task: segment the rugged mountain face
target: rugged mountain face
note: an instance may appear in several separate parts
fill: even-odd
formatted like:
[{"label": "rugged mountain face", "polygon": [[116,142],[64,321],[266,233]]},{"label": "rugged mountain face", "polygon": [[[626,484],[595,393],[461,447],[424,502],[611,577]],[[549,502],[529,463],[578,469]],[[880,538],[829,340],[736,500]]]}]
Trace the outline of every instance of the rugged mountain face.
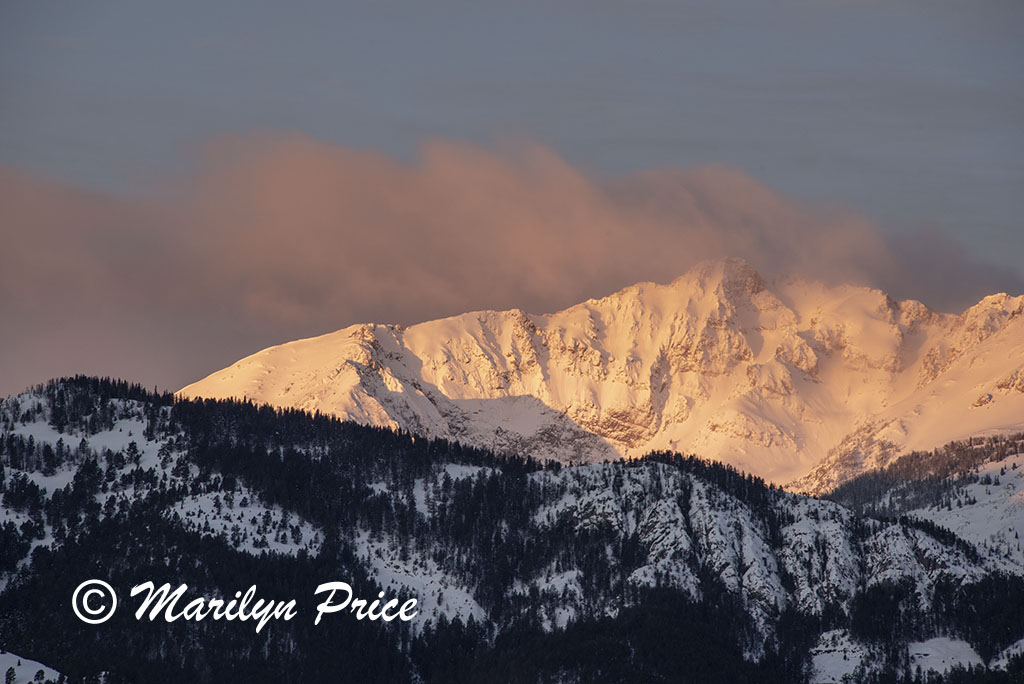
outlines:
[{"label": "rugged mountain face", "polygon": [[[114,681],[219,681],[246,668],[247,681],[759,681],[872,681],[873,675],[906,675],[915,656],[942,648],[959,654],[957,662],[1009,678],[1024,647],[1024,566],[1003,547],[976,544],[920,517],[897,519],[864,516],[839,503],[788,493],[721,465],[665,453],[631,461],[563,467],[505,458],[448,442],[423,440],[337,420],[228,402],[173,402],[126,385],[79,378],[0,402],[0,646],[79,677],[111,669]],[[145,579],[188,583],[210,596],[225,595],[254,583],[297,598],[309,619],[311,588],[326,580],[347,579],[370,597],[380,591],[418,598],[421,617],[407,628],[342,620],[314,631],[307,621],[274,626],[257,641],[239,624],[147,624],[123,615],[95,629],[76,622],[65,604],[77,582],[100,576],[122,591]],[[1014,443],[971,461],[990,470],[1024,462]],[[711,669],[694,673],[695,661]]]},{"label": "rugged mountain face", "polygon": [[897,302],[878,290],[846,286],[833,288],[792,278],[767,282],[743,260],[704,263],[668,285],[644,283],[551,315],[530,315],[520,311],[478,312],[412,326],[356,325],[330,334],[266,349],[181,390],[181,397],[247,398],[277,406],[321,411],[366,424],[397,427],[419,434],[570,463],[597,462],[616,456],[636,457],[654,450],[693,451],[778,483],[793,483],[799,491],[823,492],[865,470],[881,467],[904,450],[929,448],[974,434],[1024,428],[1024,296],[992,295],[959,316],[938,314],[916,301]]}]

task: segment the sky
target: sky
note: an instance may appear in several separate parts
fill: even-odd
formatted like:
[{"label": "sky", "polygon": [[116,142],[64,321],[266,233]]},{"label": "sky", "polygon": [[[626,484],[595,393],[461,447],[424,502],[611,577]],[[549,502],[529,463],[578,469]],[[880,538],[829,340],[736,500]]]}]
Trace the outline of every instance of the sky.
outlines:
[{"label": "sky", "polygon": [[701,258],[741,255],[763,270],[861,282],[953,312],[991,292],[1024,289],[1024,4],[1013,1],[738,0],[681,2],[315,3],[99,2],[7,2],[0,5],[0,336],[0,396],[55,376],[78,372],[111,374],[174,390],[265,346],[366,321],[407,323],[484,307],[551,311],[641,280],[669,281]]}]

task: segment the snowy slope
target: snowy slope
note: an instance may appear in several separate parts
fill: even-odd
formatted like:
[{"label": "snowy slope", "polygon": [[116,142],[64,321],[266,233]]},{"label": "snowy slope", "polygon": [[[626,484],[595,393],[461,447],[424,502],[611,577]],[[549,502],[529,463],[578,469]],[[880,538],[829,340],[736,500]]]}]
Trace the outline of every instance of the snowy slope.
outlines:
[{"label": "snowy slope", "polygon": [[878,290],[850,286],[832,287],[790,278],[768,283],[744,261],[728,260],[703,264],[668,285],[642,283],[550,315],[484,311],[410,326],[356,325],[334,333],[266,349],[181,390],[181,396],[233,397],[334,414],[368,424],[390,426],[501,450],[516,450],[569,462],[596,462],[615,455],[634,457],[658,448],[693,453],[729,463],[779,484],[799,478],[799,490],[821,492],[865,469],[880,467],[903,449],[932,447],[960,437],[1024,427],[1024,297],[990,296],[960,316],[936,314],[917,301],[896,302]]},{"label": "snowy slope", "polygon": [[[699,476],[662,463],[590,464],[528,475],[544,503],[533,513],[530,536],[573,544],[575,539],[602,539],[602,564],[615,577],[620,571],[627,587],[614,587],[609,594],[587,587],[586,561],[568,554],[516,578],[508,594],[530,599],[523,606],[536,611],[544,630],[560,629],[584,617],[616,616],[630,590],[670,586],[699,601],[708,589],[708,571],[725,590],[739,598],[756,631],[746,649],[747,657],[757,661],[782,612],[791,608],[804,615],[822,616],[829,607],[848,613],[863,588],[883,583],[912,582],[920,610],[931,612],[935,584],[946,579],[968,586],[1007,566],[994,557],[973,557],[912,527],[868,519],[857,521],[849,510],[832,502],[777,491],[758,507]],[[417,595],[423,620],[436,623],[441,615],[487,621],[487,611],[475,600],[472,581],[440,567],[437,559],[460,554],[458,548],[403,546],[387,534],[378,539],[360,531],[355,545],[382,585],[402,595]],[[858,653],[848,672],[869,670],[869,652],[841,632],[823,636],[812,656],[821,669],[819,682],[846,672],[835,660]],[[430,491],[434,507],[449,504],[439,482],[456,468],[451,463],[415,488]],[[619,568],[618,549],[634,539],[642,551],[636,567]],[[384,482],[373,488],[380,493],[401,496],[396,487]],[[430,518],[430,506],[417,507],[419,515]]]},{"label": "snowy slope", "polygon": [[969,644],[961,640],[944,637],[936,637],[923,642],[912,642],[908,647],[911,669],[916,670],[919,666],[922,672],[947,672],[955,666],[971,667],[983,665],[983,661]]},{"label": "snowy slope", "polygon": [[851,684],[864,680],[869,673],[873,673],[873,662],[879,659],[877,653],[872,653],[872,648],[855,640],[847,630],[830,630],[820,635],[817,644],[811,649],[811,665],[812,671],[810,680],[811,684]]},{"label": "snowy slope", "polygon": [[987,552],[991,556],[1003,559],[1010,568],[1017,568],[1017,572],[1024,571],[1024,470],[1024,454],[1017,454],[1001,459],[983,463],[968,477],[951,482],[947,505],[939,503],[926,506],[907,506],[893,500],[893,493],[887,494],[880,503],[897,507],[893,514],[905,514],[935,523]]},{"label": "snowy slope", "polygon": [[[899,659],[941,671],[954,663],[973,664],[981,652],[1001,667],[1020,650],[1020,631],[1010,631],[988,644],[960,622],[962,600],[973,606],[995,574],[1024,575],[1024,566],[999,545],[979,540],[966,513],[962,537],[979,542],[977,549],[943,529],[895,516],[872,518],[832,501],[788,493],[704,460],[665,457],[548,468],[481,457],[478,452],[304,416],[286,418],[318,424],[313,441],[293,440],[306,433],[270,410],[257,425],[252,407],[169,406],[115,398],[98,400],[72,381],[67,392],[49,391],[79,408],[70,422],[57,420],[57,399],[33,392],[0,402],[0,453],[4,476],[0,514],[21,528],[36,519],[43,525],[33,542],[58,548],[69,538],[64,517],[45,515],[22,495],[24,481],[40,488],[53,511],[63,487],[103,473],[83,507],[111,522],[128,503],[156,506],[155,512],[197,536],[214,537],[233,548],[259,556],[268,551],[294,555],[300,564],[320,552],[321,537],[336,539],[352,552],[354,576],[370,579],[388,594],[417,598],[420,615],[410,631],[419,636],[445,621],[474,622],[492,638],[524,620],[549,633],[595,618],[612,618],[640,605],[655,591],[670,589],[687,600],[736,616],[736,645],[749,661],[761,661],[795,629],[807,630],[797,647],[814,682],[860,681],[893,654],[879,646],[892,635],[870,623],[870,610],[898,587],[901,611],[921,618],[913,633],[901,636]],[[306,449],[345,475],[337,481],[316,470],[330,487],[309,490],[309,500],[267,497],[267,461],[291,457],[300,470]],[[956,495],[1010,511],[1024,461],[1019,454],[982,464]],[[215,457],[242,433],[271,440],[246,446],[241,463],[253,461],[252,470],[218,472]],[[302,509],[313,519],[326,508],[342,511],[335,530],[319,530],[296,513]],[[227,440],[201,451],[213,428]],[[35,562],[20,545],[22,576]],[[0,597],[9,586],[13,572],[0,572]],[[967,592],[950,604],[948,586]],[[1017,442],[1003,439],[1004,454],[1017,449]],[[374,457],[349,466],[367,448]],[[49,450],[60,456],[60,464],[46,461]],[[989,499],[970,487],[991,488]],[[87,431],[78,427],[106,414]],[[1006,519],[984,512],[1000,527]],[[952,527],[957,518],[935,518]],[[282,433],[294,441],[275,443]],[[391,446],[379,454],[374,444]]]},{"label": "snowy slope", "polygon": [[[59,490],[70,486],[83,461],[94,458],[109,469],[110,486],[96,496],[96,504],[114,507],[126,505],[150,492],[162,478],[164,486],[181,485],[188,490],[199,470],[193,465],[181,471],[178,463],[181,453],[172,440],[145,437],[145,405],[129,400],[112,400],[113,424],[92,434],[70,427],[58,431],[49,421],[50,415],[43,409],[32,410],[40,405],[41,398],[35,391],[0,400],[0,439],[21,438],[34,444],[37,451],[45,446],[57,451],[66,449],[65,460],[49,474],[35,462],[8,465],[3,471],[8,485],[16,479],[23,478],[41,489],[44,496],[50,497]],[[231,492],[192,486],[190,491],[165,509],[164,514],[190,533],[221,539],[239,550],[258,555],[264,551],[293,555],[303,550],[312,555],[319,553],[321,534],[312,524],[273,505],[269,505],[239,482]],[[20,527],[33,517],[27,512],[9,505],[5,495],[0,510],[0,526],[9,520]],[[31,547],[54,544],[53,530],[47,522],[41,521],[42,531]],[[0,577],[0,589],[7,583]]]},{"label": "snowy slope", "polygon": [[[58,672],[38,662],[10,653],[0,650],[0,674],[6,675],[12,668],[15,676],[10,684],[30,684],[36,682],[56,682],[60,676]],[[43,678],[36,680],[39,671],[43,672]]]}]

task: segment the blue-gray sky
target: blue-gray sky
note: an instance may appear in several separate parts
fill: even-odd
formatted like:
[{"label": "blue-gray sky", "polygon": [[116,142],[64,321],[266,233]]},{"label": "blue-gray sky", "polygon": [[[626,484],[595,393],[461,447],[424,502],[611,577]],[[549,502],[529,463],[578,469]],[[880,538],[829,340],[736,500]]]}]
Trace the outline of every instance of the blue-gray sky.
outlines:
[{"label": "blue-gray sky", "polygon": [[[875,221],[881,234],[903,242],[922,227],[951,239],[936,250],[1000,270],[992,285],[1014,288],[1024,275],[1024,4],[1016,0],[877,2],[873,0],[699,0],[695,2],[440,2],[428,3],[135,2],[98,0],[86,3],[6,2],[0,5],[0,163],[17,174],[132,202],[175,193],[185,178],[204,177],[210,144],[231,136],[275,139],[296,134],[348,151],[359,150],[412,162],[424,141],[441,139],[491,147],[508,140],[537,142],[586,175],[610,180],[652,168],[724,164],[791,198],[842,205]],[[292,324],[265,324],[258,335],[231,331],[217,353],[154,375],[172,386],[260,345],[351,323],[361,309]],[[45,359],[0,386],[0,392],[46,371]],[[26,228],[9,220],[0,225],[5,240],[19,240]],[[416,311],[384,306],[375,318],[417,317]],[[82,370],[116,372],[116,364],[85,362]],[[571,303],[537,296],[537,306]],[[456,311],[424,309],[423,316]],[[56,323],[38,333],[53,336]]]}]

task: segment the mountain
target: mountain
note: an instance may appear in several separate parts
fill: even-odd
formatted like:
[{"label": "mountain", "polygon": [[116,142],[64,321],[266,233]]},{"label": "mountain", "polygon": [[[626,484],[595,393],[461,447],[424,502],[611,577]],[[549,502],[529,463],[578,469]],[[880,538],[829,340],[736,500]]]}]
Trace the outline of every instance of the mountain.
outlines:
[{"label": "mountain", "polygon": [[992,295],[959,315],[939,314],[916,301],[895,301],[880,290],[849,286],[830,287],[796,278],[764,279],[745,261],[731,259],[701,264],[668,285],[642,283],[550,315],[530,315],[518,310],[476,312],[411,326],[368,324],[268,348],[181,390],[182,397],[244,398],[277,406],[327,413],[369,425],[386,426],[506,452],[581,464],[663,450],[699,453],[799,491],[822,493],[866,470],[881,468],[901,453],[971,436],[1024,429],[1024,296]]},{"label": "mountain", "polygon": [[[947,445],[948,453],[904,457],[880,473],[856,477],[827,501],[793,494],[723,465],[667,452],[607,463],[565,466],[496,454],[444,440],[429,440],[324,416],[229,401],[171,399],[122,382],[78,378],[54,382],[0,403],[0,650],[22,655],[32,671],[46,666],[78,680],[130,681],[363,682],[766,682],[911,681],[918,665],[937,682],[1013,682],[1024,673],[1024,565],[1002,545],[987,545],[906,511],[944,508],[945,498],[975,485],[995,487],[986,504],[1004,500],[1024,484],[1024,438]],[[227,596],[254,583],[265,597],[297,597],[299,617],[255,634],[246,623],[134,620],[128,588],[146,580],[187,584],[202,596]],[[313,587],[334,580],[349,581],[361,596],[417,597],[421,614],[412,623],[372,623],[341,613],[315,627]],[[89,626],[77,620],[66,605],[77,584],[90,577],[108,580],[126,603],[109,622]],[[1020,511],[997,523],[1024,526]]]},{"label": "mountain", "polygon": [[1000,555],[1008,561],[1024,568],[1024,547],[1019,535],[1024,528],[1024,474],[1024,432],[1008,436],[998,436],[950,443],[929,452],[911,452],[900,457],[881,470],[865,473],[848,481],[828,494],[829,498],[861,515],[890,518],[907,516],[933,522],[978,546]]}]

